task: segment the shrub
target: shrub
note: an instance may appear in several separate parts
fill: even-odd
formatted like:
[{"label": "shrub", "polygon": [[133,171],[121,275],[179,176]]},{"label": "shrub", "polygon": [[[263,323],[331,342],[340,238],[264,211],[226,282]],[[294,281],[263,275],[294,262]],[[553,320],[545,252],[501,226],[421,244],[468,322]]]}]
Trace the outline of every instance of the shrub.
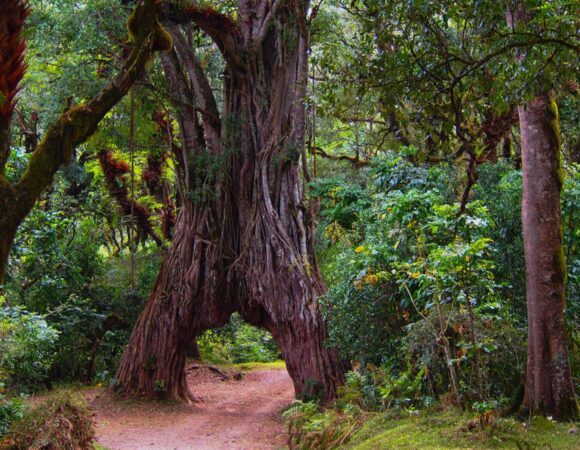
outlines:
[{"label": "shrub", "polygon": [[[515,276],[505,275],[510,259],[521,260],[523,256],[521,242],[514,238],[520,231],[522,225],[518,222],[520,179],[518,173],[507,168],[484,169],[484,187],[460,215],[453,184],[446,179],[445,167],[424,168],[411,166],[398,158],[379,163],[373,170],[365,196],[372,203],[364,210],[359,210],[351,228],[335,247],[338,251],[324,262],[323,271],[330,287],[328,293],[322,300],[323,309],[329,322],[329,341],[346,357],[360,364],[366,403],[370,405],[379,403],[421,406],[445,395],[451,385],[456,402],[479,400],[492,396],[501,400],[512,395],[519,384],[525,358],[525,317],[521,312],[522,293]],[[367,371],[369,366],[381,368],[379,372]],[[411,387],[412,394],[400,391]],[[494,214],[486,207],[493,204]]]},{"label": "shrub", "polygon": [[20,398],[15,398],[9,399],[0,394],[0,438],[5,436],[8,432],[12,423],[17,419],[21,418],[23,414],[23,402]]},{"label": "shrub", "polygon": [[68,392],[53,396],[25,413],[22,417],[13,423],[5,443],[6,448],[13,450],[36,449],[83,450],[93,449],[93,442],[95,434],[91,413],[82,399]]},{"label": "shrub", "polygon": [[10,308],[5,307],[0,309],[0,382],[4,383],[9,390],[17,390],[24,391],[41,389],[48,378],[49,370],[53,360],[58,334],[42,317],[29,313],[21,307]]}]

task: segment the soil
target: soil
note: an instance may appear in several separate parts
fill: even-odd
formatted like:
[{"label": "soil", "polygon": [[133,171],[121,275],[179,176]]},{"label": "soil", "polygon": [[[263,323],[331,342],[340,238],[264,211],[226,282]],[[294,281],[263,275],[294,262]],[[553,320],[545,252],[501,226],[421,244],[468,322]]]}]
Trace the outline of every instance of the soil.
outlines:
[{"label": "soil", "polygon": [[110,394],[94,392],[88,395],[89,402],[94,410],[98,444],[112,450],[151,449],[169,449],[173,450],[198,449],[277,449],[284,447],[287,439],[280,413],[282,408],[292,402],[294,395],[293,383],[285,369],[254,370],[243,373],[241,379],[236,379],[233,373],[225,379],[220,374],[202,367],[188,371],[188,381],[199,402],[189,405],[184,403],[125,400],[116,398]]}]

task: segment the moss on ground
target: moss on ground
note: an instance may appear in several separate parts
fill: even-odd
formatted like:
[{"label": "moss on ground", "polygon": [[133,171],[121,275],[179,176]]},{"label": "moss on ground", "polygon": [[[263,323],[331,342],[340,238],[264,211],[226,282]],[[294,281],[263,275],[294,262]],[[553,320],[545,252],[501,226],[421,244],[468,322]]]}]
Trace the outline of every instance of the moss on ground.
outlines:
[{"label": "moss on ground", "polygon": [[556,423],[544,418],[535,418],[529,424],[509,418],[496,419],[482,431],[478,427],[478,421],[474,416],[462,415],[453,411],[446,412],[423,414],[416,416],[397,418],[390,418],[384,415],[378,416],[370,420],[355,435],[345,448],[355,450],[394,449],[398,450],[413,449],[427,450],[432,449],[444,450],[467,449],[535,449],[580,450],[580,432],[570,432],[579,428],[580,423]]}]

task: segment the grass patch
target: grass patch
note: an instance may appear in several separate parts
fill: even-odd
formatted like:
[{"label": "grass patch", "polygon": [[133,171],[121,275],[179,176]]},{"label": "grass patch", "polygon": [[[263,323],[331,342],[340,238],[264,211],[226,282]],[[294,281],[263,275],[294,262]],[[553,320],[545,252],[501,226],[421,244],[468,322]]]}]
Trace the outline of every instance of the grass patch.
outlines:
[{"label": "grass patch", "polygon": [[578,424],[553,422],[541,417],[535,418],[528,424],[509,418],[500,418],[495,420],[482,431],[477,428],[477,420],[475,416],[459,413],[455,411],[434,413],[424,413],[417,416],[394,418],[381,414],[366,422],[364,426],[355,434],[350,442],[345,448],[352,450],[396,449],[401,450],[410,449],[435,450],[478,449],[537,449],[580,450],[580,434],[570,433],[570,429],[578,428]]},{"label": "grass patch", "polygon": [[286,367],[284,360],[278,360],[273,362],[266,362],[264,363],[260,362],[242,363],[234,364],[221,365],[219,366],[225,369],[231,369],[241,371],[269,370],[276,369],[285,369]]}]

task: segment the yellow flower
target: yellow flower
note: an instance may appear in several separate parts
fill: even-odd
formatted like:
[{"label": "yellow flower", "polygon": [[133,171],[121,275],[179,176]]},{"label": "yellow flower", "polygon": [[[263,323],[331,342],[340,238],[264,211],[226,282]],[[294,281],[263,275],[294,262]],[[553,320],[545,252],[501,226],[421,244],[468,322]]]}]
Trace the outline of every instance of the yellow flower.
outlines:
[{"label": "yellow flower", "polygon": [[357,253],[361,253],[361,252],[365,251],[365,247],[363,246],[359,246],[353,250]]},{"label": "yellow flower", "polygon": [[372,274],[368,274],[365,278],[365,281],[367,284],[374,285],[378,282],[378,278],[376,275]]}]

